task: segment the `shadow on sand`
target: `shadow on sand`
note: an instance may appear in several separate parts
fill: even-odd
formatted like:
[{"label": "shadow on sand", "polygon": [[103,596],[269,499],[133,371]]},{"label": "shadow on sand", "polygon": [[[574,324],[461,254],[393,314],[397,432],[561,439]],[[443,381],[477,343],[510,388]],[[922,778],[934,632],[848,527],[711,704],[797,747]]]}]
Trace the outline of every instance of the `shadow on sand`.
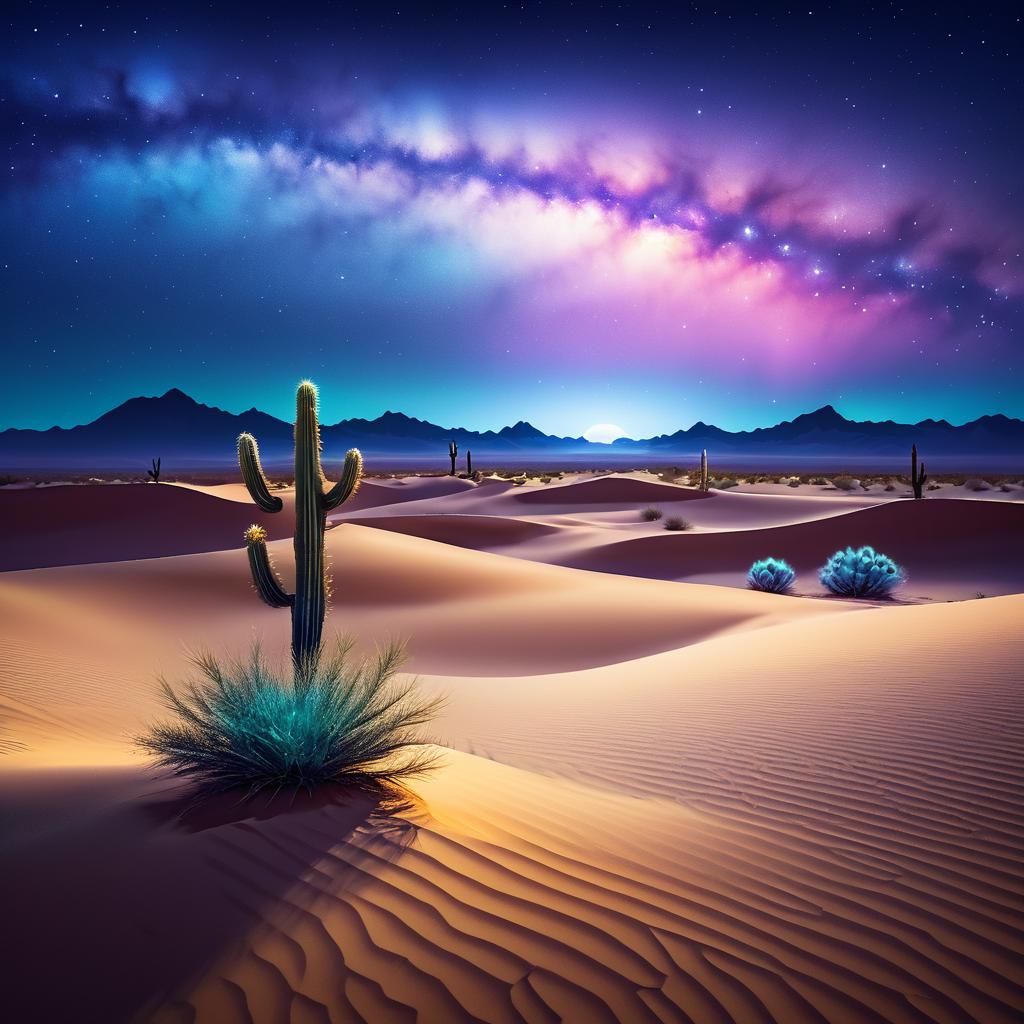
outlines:
[{"label": "shadow on sand", "polygon": [[[394,791],[323,790],[314,795],[283,793],[246,802],[231,794],[197,804],[179,789],[162,789],[136,768],[29,772],[7,777],[0,793],[0,887],[6,936],[14,937],[4,956],[4,1016],[12,1020],[61,1020],[115,1024],[156,1008],[209,968],[263,922],[309,898],[303,880],[330,851],[344,844],[384,851],[396,858],[413,839],[417,828],[401,816],[413,803]],[[331,878],[331,893],[359,885],[360,871]]]}]

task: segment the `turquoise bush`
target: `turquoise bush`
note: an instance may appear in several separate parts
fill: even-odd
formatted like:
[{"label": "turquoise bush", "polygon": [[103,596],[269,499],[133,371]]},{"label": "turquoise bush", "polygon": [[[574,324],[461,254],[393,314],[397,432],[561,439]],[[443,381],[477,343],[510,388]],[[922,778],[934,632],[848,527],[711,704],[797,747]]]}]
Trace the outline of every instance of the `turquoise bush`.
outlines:
[{"label": "turquoise bush", "polygon": [[421,739],[418,731],[439,711],[440,700],[417,694],[415,680],[400,681],[396,678],[404,657],[401,645],[386,646],[372,658],[356,663],[351,658],[352,640],[342,640],[333,651],[326,652],[294,682],[266,662],[257,646],[248,660],[222,666],[211,655],[199,654],[193,659],[200,677],[176,691],[166,682],[162,685],[171,720],[153,726],[139,741],[142,748],[155,757],[157,766],[195,782],[200,796],[235,789],[251,796],[262,790],[308,790],[325,783],[349,784],[366,788],[394,786],[406,778],[426,772],[436,762],[436,752]]},{"label": "turquoise bush", "polygon": [[795,572],[789,564],[783,560],[769,557],[755,562],[751,567],[747,576],[748,586],[756,590],[774,593],[785,593],[792,585],[796,576]]},{"label": "turquoise bush", "polygon": [[819,577],[824,586],[836,595],[850,597],[886,597],[904,581],[905,577],[901,568],[892,559],[868,546],[855,549],[849,547],[844,551],[837,551],[819,571]]}]

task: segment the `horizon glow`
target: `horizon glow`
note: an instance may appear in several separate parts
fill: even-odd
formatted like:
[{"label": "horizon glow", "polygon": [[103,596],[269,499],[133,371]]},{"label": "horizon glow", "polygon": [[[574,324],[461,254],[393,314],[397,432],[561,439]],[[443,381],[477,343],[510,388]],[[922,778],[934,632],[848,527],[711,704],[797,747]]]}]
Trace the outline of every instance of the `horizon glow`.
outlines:
[{"label": "horizon glow", "polygon": [[[602,77],[595,62],[564,70],[553,34],[540,40],[533,77],[514,70],[514,32],[485,76],[475,67],[473,35],[449,27],[450,60],[431,60],[431,29],[403,23],[405,63],[363,49],[376,28],[285,31],[247,41],[224,28],[150,23],[140,32],[124,14],[77,31],[55,14],[50,25],[19,24],[12,34],[2,112],[13,138],[0,204],[4,322],[9,336],[7,426],[69,426],[90,420],[128,397],[179,387],[206,404],[288,415],[293,381],[309,375],[321,384],[326,421],[397,410],[444,425],[486,429],[525,419],[551,434],[579,436],[592,423],[644,438],[705,421],[732,430],[766,426],[831,403],[853,419],[971,419],[986,413],[1024,414],[1017,345],[1022,317],[1021,214],[1015,191],[1020,141],[996,148],[1001,113],[948,104],[940,132],[936,97],[914,93],[901,70],[878,57],[884,88],[816,66],[819,88],[795,103],[801,83],[728,25],[709,23],[685,74],[667,50],[652,60],[641,28],[620,45],[620,73]],[[818,31],[813,20],[768,33],[777,48]],[[715,65],[695,55],[709,39],[744,53]],[[989,143],[963,148],[984,131]]]}]

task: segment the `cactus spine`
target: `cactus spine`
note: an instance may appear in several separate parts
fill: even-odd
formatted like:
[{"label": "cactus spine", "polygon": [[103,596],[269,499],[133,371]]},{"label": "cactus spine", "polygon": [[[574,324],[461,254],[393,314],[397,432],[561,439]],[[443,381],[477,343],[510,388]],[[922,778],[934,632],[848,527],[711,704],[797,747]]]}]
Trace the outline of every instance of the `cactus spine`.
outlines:
[{"label": "cactus spine", "polygon": [[915,500],[923,498],[923,486],[927,479],[923,460],[920,464],[920,470],[918,467],[918,456],[916,444],[913,444],[911,455],[911,482]]},{"label": "cactus spine", "polygon": [[454,476],[456,473],[456,460],[458,453],[458,446],[454,439],[450,441],[449,448],[449,454],[451,465],[450,475]]},{"label": "cactus spine", "polygon": [[706,493],[709,489],[708,467],[707,452],[704,448],[701,455],[700,468],[699,490]]},{"label": "cactus spine", "polygon": [[467,450],[466,454],[467,470],[467,476],[472,477],[473,472],[471,450]]},{"label": "cactus spine", "polygon": [[[362,472],[362,459],[358,450],[352,449],[347,453],[341,479],[327,491],[320,461],[320,438],[317,414],[317,389],[310,381],[299,384],[296,397],[295,446],[295,522],[294,545],[296,572],[295,594],[287,594],[274,572],[266,546],[267,533],[262,527],[253,525],[245,534],[253,583],[260,597],[271,607],[290,607],[292,615],[292,653],[297,672],[304,676],[315,666],[319,653],[327,601],[327,578],[325,568],[324,543],[327,513],[337,508],[356,491]],[[280,498],[271,494],[260,461],[257,443],[252,435],[244,432],[238,439],[239,464],[244,481],[254,502],[265,512],[279,512],[283,505]]]}]

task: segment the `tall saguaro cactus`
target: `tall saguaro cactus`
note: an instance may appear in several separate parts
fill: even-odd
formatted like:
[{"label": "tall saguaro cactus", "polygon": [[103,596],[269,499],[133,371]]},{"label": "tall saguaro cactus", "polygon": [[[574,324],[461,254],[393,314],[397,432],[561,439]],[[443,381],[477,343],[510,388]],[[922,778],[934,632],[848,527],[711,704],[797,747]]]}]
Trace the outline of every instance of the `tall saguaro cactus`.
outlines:
[{"label": "tall saguaro cactus", "polygon": [[451,465],[450,475],[454,476],[456,473],[456,460],[458,453],[458,446],[454,439],[450,441],[449,448],[449,454]]},{"label": "tall saguaro cactus", "polygon": [[699,490],[706,493],[709,489],[708,467],[707,450],[702,448],[700,467]]},{"label": "tall saguaro cactus", "polygon": [[923,498],[923,485],[927,480],[923,460],[920,464],[920,469],[918,469],[918,456],[916,444],[912,444],[911,461],[912,470],[911,475],[911,482],[915,500]]},{"label": "tall saguaro cactus", "polygon": [[[362,456],[356,448],[347,452],[341,478],[327,490],[320,460],[320,438],[317,411],[318,391],[312,382],[304,381],[298,386],[296,399],[295,444],[295,522],[294,545],[296,572],[295,594],[288,594],[280,583],[270,562],[266,544],[267,532],[260,526],[253,525],[245,533],[253,582],[261,599],[273,607],[290,607],[292,615],[292,654],[297,670],[304,674],[315,664],[319,652],[327,601],[327,579],[325,570],[324,541],[327,513],[339,507],[356,491],[362,474]],[[255,504],[266,512],[278,512],[284,507],[280,497],[271,494],[261,465],[256,438],[244,432],[238,439],[239,465],[247,488]]]},{"label": "tall saguaro cactus", "polygon": [[466,454],[467,470],[467,475],[472,477],[473,472],[472,463],[472,459],[471,450],[467,450]]}]

